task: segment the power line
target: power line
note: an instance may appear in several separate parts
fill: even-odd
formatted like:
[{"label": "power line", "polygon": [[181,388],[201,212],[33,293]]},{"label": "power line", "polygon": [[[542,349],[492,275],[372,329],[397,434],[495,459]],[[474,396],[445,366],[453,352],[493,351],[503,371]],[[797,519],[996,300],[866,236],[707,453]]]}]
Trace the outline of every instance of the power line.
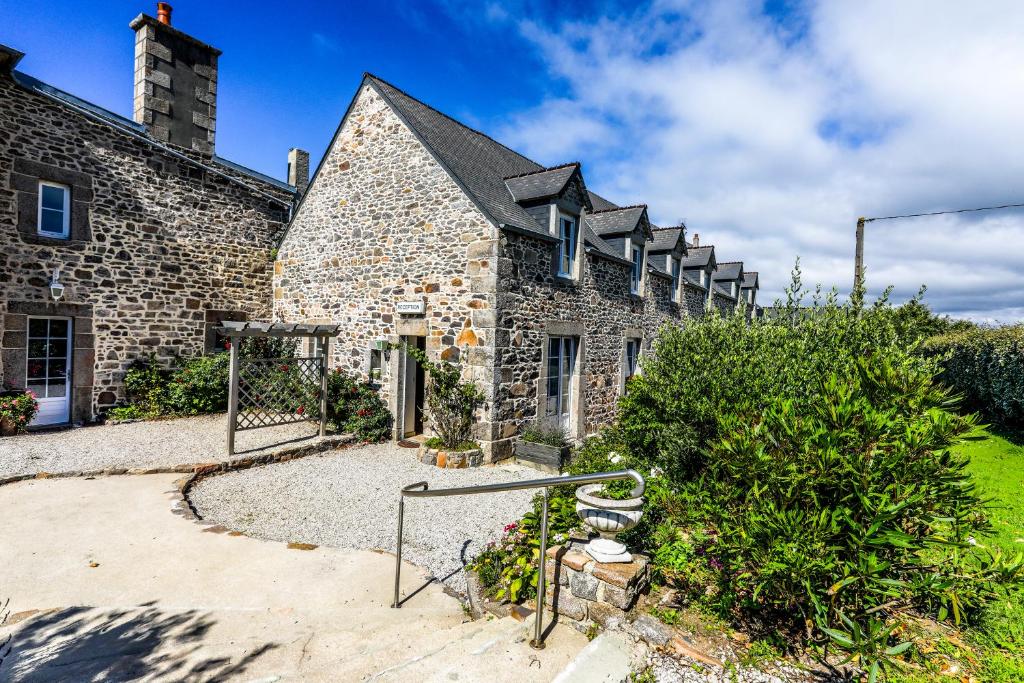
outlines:
[{"label": "power line", "polygon": [[884,220],[942,215],[949,214],[955,214],[1014,208],[1020,208],[1024,207],[1024,203],[1010,204],[996,206],[962,209],[940,211],[900,215],[866,218],[865,217],[864,222],[871,222],[880,220]]}]

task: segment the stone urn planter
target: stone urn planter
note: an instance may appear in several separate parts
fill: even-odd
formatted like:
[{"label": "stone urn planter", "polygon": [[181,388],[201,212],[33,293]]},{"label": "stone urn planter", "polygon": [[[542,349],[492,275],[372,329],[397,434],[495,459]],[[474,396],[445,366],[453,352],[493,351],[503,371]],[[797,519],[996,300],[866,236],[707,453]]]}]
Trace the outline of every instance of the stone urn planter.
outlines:
[{"label": "stone urn planter", "polygon": [[582,521],[591,529],[597,532],[599,537],[590,541],[586,547],[586,552],[599,563],[628,563],[633,560],[625,545],[614,538],[619,534],[635,527],[642,517],[643,497],[615,500],[599,496],[603,484],[590,484],[579,487],[576,492],[577,503],[576,510]]},{"label": "stone urn planter", "polygon": [[14,420],[5,416],[0,418],[0,436],[14,436],[17,432],[17,426]]}]

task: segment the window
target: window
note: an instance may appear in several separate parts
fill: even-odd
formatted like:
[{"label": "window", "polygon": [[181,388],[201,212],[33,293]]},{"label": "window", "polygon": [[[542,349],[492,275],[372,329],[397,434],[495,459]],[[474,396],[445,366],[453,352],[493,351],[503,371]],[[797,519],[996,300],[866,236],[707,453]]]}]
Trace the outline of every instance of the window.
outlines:
[{"label": "window", "polygon": [[671,301],[679,301],[680,268],[680,263],[678,259],[672,258],[670,256],[670,271],[672,279]]},{"label": "window", "polygon": [[627,392],[630,379],[637,374],[641,340],[635,338],[631,338],[626,340],[625,352],[623,366],[623,393]]},{"label": "window", "polygon": [[576,219],[569,216],[559,215],[559,242],[557,252],[557,272],[560,277],[572,277],[574,272],[576,245]]},{"label": "window", "polygon": [[576,338],[551,336],[548,341],[545,416],[572,433],[570,422],[571,407],[573,402],[572,383],[576,359]]},{"label": "window", "polygon": [[38,186],[39,192],[39,204],[37,229],[39,234],[44,236],[65,239],[69,238],[70,228],[70,188],[66,186],[48,182],[40,181]]},{"label": "window", "polygon": [[632,259],[631,294],[639,294],[642,277],[642,266],[643,248],[634,244],[632,247]]}]

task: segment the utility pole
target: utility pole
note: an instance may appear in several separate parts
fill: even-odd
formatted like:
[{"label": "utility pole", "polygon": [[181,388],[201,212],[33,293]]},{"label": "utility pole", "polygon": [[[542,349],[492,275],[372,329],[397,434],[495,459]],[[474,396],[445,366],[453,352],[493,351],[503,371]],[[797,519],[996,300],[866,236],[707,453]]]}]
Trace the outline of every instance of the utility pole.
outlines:
[{"label": "utility pole", "polygon": [[854,291],[858,290],[863,284],[863,262],[864,240],[864,230],[867,219],[864,217],[859,217],[857,221],[856,234],[855,261],[854,284]]}]

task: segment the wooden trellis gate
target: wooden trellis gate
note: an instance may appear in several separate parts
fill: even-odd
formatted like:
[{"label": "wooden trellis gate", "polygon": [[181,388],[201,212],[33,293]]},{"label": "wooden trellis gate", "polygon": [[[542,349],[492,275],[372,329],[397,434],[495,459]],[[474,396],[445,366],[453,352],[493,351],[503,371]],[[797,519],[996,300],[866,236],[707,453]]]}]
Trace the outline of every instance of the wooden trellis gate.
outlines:
[{"label": "wooden trellis gate", "polygon": [[[230,368],[227,428],[227,451],[229,456],[235,455],[235,432],[302,422],[319,421],[319,436],[325,436],[327,415],[327,386],[330,339],[338,334],[340,326],[322,325],[243,322],[224,322],[218,332],[230,340]],[[316,340],[313,355],[285,358],[262,358],[242,357],[239,352],[241,339],[254,337],[266,337]]]}]

